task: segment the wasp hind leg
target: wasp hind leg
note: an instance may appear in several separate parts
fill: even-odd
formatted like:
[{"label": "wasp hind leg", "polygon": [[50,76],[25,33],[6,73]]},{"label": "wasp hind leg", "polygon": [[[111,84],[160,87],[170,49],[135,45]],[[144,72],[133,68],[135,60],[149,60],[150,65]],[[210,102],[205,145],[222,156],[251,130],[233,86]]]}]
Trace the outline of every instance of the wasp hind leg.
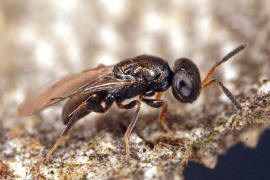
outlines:
[{"label": "wasp hind leg", "polygon": [[135,100],[125,105],[122,104],[118,102],[117,104],[120,109],[131,109],[136,106],[137,106],[137,108],[134,115],[133,116],[131,121],[125,133],[124,137],[126,149],[126,154],[129,162],[130,156],[129,145],[128,140],[131,133],[135,125],[138,118],[138,115],[140,110],[141,102],[139,100]]},{"label": "wasp hind leg", "polygon": [[49,159],[52,154],[60,144],[67,136],[69,131],[74,124],[78,119],[80,111],[81,110],[85,108],[84,104],[81,104],[74,112],[72,115],[71,119],[68,122],[66,126],[60,135],[60,136],[56,142],[47,154],[44,159],[44,163],[45,162]]},{"label": "wasp hind leg", "polygon": [[60,144],[67,136],[69,131],[74,124],[81,118],[80,114],[82,113],[80,112],[85,112],[86,110],[90,112],[92,111],[102,113],[106,112],[112,104],[112,102],[108,103],[105,103],[105,107],[101,107],[103,106],[100,104],[95,104],[95,109],[93,109],[94,104],[93,103],[89,103],[89,101],[85,101],[75,110],[70,114],[71,117],[66,125],[66,126],[60,135],[60,136],[54,145],[47,154],[44,159],[44,163],[45,162],[49,159],[52,154]]}]

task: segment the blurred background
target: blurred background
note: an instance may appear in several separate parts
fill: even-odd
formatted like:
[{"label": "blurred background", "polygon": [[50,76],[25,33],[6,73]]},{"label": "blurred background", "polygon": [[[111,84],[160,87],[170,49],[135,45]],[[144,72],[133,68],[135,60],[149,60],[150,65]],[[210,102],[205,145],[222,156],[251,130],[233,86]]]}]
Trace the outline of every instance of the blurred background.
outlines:
[{"label": "blurred background", "polygon": [[[0,137],[17,123],[24,121],[17,117],[16,109],[19,104],[48,86],[50,82],[72,72],[79,72],[84,69],[96,67],[100,64],[110,65],[118,62],[123,59],[143,54],[155,55],[167,60],[172,68],[174,60],[180,57],[189,57],[199,67],[202,78],[206,75],[213,64],[232,49],[241,44],[247,44],[245,51],[219,68],[215,74],[235,94],[243,94],[251,89],[259,86],[263,79],[270,78],[270,2],[266,0],[240,0],[236,1],[218,0],[191,0],[187,1],[181,0],[132,1],[118,0],[82,1],[74,0],[52,0],[42,1],[26,0],[22,1],[16,0],[1,0],[0,9]],[[223,102],[228,101],[218,88],[210,88],[202,92],[201,96],[195,104],[169,107],[173,110],[184,112],[196,111],[197,107],[217,100]],[[198,174],[197,180],[203,172],[193,169],[190,174]],[[169,91],[166,98],[176,104],[176,102]],[[237,163],[237,159],[231,163]],[[224,168],[224,172],[229,171]],[[192,163],[189,168],[193,167]]]}]

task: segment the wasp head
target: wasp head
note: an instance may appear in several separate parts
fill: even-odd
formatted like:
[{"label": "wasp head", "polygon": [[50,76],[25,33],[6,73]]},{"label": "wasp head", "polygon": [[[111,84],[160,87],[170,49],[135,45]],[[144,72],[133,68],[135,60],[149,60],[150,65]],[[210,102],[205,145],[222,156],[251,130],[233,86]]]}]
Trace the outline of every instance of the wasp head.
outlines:
[{"label": "wasp head", "polygon": [[175,61],[174,68],[173,70],[174,74],[172,82],[172,92],[176,99],[183,103],[191,103],[197,99],[200,93],[201,87],[201,80],[198,68],[197,67],[191,60],[184,58],[180,58]]}]

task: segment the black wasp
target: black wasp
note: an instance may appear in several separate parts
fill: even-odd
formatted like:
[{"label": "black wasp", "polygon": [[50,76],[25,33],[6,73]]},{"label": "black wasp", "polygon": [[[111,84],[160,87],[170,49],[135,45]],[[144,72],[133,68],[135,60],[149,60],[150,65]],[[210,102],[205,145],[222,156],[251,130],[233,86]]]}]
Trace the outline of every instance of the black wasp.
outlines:
[{"label": "black wasp", "polygon": [[[103,113],[107,111],[111,106],[115,102],[119,108],[126,109],[137,108],[127,129],[124,136],[127,156],[129,160],[129,148],[128,139],[137,120],[140,107],[142,102],[152,107],[157,108],[162,107],[162,111],[159,120],[164,129],[168,132],[171,132],[164,121],[168,107],[167,101],[161,99],[161,93],[172,87],[172,92],[175,98],[182,103],[193,103],[198,97],[202,88],[206,88],[216,82],[225,94],[232,102],[237,109],[241,109],[241,106],[228,89],[218,79],[210,79],[213,73],[217,67],[245,48],[245,45],[241,45],[229,53],[213,66],[204,80],[202,82],[197,66],[191,60],[184,58],[176,59],[173,70],[172,71],[166,61],[158,57],[147,55],[143,55],[132,58],[126,59],[115,65],[109,66],[102,66],[92,69],[86,70],[80,73],[67,75],[49,88],[43,93],[32,100],[19,106],[18,111],[20,115],[29,115],[38,112],[63,100],[69,98],[64,106],[62,116],[63,122],[66,126],[55,144],[48,153],[45,159],[48,159],[53,152],[67,135],[69,130],[78,120],[91,112]],[[121,104],[124,100],[132,98],[138,96],[140,100],[134,100],[127,104]],[[148,98],[155,95],[156,93],[156,98]]]}]

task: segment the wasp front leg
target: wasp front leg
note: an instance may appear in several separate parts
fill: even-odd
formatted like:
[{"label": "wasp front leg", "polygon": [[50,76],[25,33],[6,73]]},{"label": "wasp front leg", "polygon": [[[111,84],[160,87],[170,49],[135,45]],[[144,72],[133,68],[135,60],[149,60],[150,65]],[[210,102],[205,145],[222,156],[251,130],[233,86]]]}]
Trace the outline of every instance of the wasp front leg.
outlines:
[{"label": "wasp front leg", "polygon": [[[159,108],[162,107],[162,111],[159,117],[159,120],[164,129],[168,132],[166,133],[172,134],[172,131],[170,130],[165,122],[165,118],[167,114],[168,110],[168,103],[166,101],[159,99],[149,99],[142,97],[141,96],[141,100],[148,105],[155,108]],[[158,94],[157,98],[160,98],[161,94]]]}]

